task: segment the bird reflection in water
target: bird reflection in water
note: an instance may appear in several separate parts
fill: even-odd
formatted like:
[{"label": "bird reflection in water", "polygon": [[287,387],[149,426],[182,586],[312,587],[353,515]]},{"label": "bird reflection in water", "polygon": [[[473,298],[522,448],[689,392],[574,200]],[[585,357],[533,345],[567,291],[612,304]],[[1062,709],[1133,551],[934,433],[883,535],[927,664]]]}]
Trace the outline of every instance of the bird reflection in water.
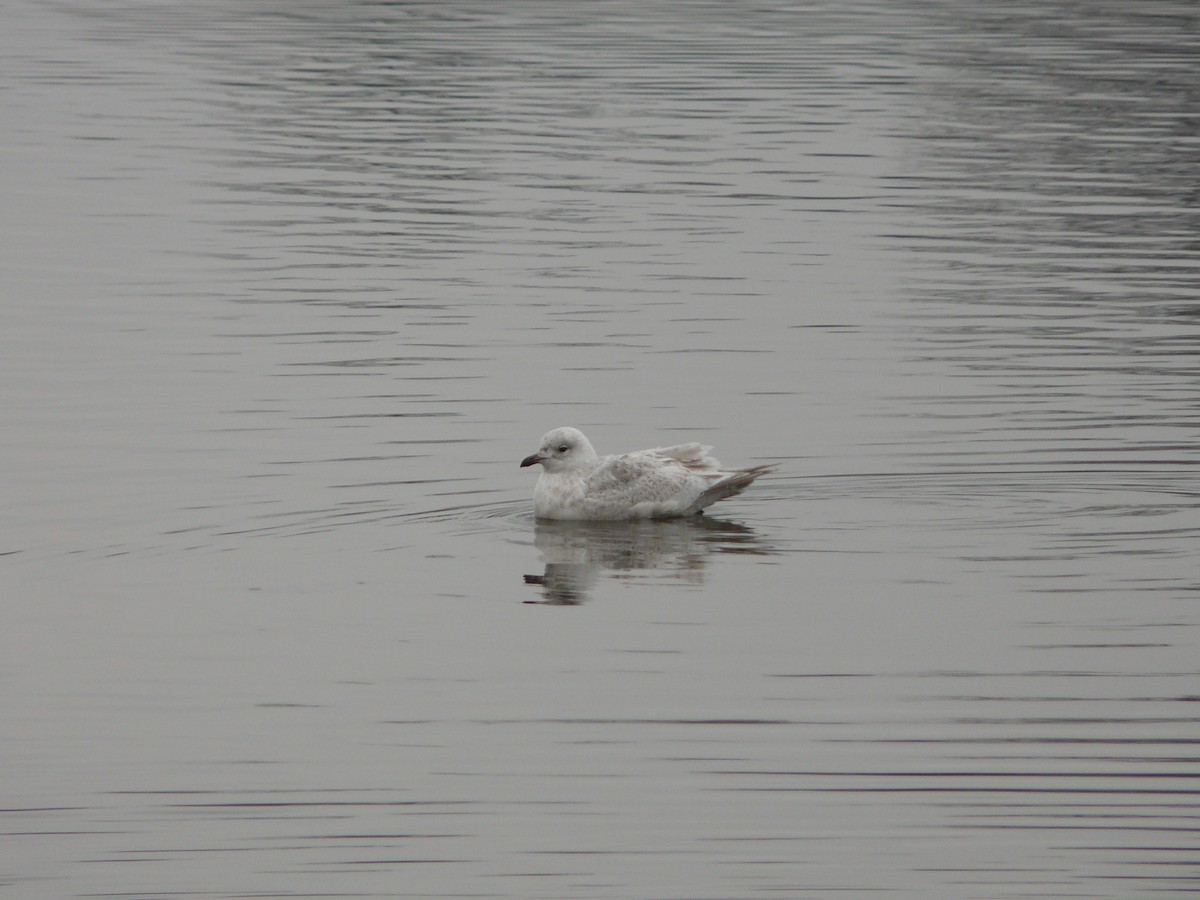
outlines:
[{"label": "bird reflection in water", "polygon": [[524,575],[525,583],[542,586],[543,600],[526,602],[559,605],[575,605],[585,601],[603,570],[626,573],[655,571],[670,579],[692,584],[702,584],[708,556],[714,553],[736,553],[769,554],[774,552],[759,539],[752,528],[730,521],[699,515],[683,519],[656,520],[588,521],[537,520],[534,541],[546,564],[542,575]]}]

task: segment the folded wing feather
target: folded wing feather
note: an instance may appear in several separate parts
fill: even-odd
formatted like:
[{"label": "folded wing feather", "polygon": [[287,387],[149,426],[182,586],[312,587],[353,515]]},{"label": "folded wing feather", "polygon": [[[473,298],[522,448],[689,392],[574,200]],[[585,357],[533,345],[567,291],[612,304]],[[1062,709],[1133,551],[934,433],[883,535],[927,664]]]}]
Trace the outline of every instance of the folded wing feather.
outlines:
[{"label": "folded wing feather", "polygon": [[655,451],[642,451],[605,457],[586,480],[586,495],[601,504],[610,500],[626,503],[661,502],[676,499],[693,474],[687,464],[672,457],[672,462],[664,464],[664,457]]},{"label": "folded wing feather", "polygon": [[772,466],[759,466],[742,470],[722,471],[717,461],[707,453],[711,449],[695,443],[604,457],[586,480],[585,501],[596,515],[623,517],[691,515],[722,499],[740,494],[760,475],[770,470]]}]

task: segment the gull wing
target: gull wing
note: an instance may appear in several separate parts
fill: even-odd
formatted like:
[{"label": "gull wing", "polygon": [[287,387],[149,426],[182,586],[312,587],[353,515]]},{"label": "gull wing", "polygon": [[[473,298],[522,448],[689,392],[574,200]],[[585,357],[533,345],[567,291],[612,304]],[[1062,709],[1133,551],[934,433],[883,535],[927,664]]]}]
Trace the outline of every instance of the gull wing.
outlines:
[{"label": "gull wing", "polygon": [[728,474],[721,471],[722,467],[719,461],[711,455],[712,447],[702,445],[697,442],[667,447],[660,447],[646,452],[676,460],[697,474],[710,475]]},{"label": "gull wing", "polygon": [[679,515],[689,507],[719,473],[701,475],[685,462],[675,457],[651,450],[603,457],[586,479],[584,497],[590,513],[621,518],[631,517]]}]

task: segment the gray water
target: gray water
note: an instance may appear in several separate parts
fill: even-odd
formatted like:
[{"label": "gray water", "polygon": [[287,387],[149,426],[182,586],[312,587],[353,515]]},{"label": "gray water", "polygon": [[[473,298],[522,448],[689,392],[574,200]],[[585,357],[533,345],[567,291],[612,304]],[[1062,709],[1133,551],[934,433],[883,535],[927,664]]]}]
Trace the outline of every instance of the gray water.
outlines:
[{"label": "gray water", "polygon": [[[1158,898],[1200,893],[1200,481],[1200,77],[1200,22],[1193,2],[338,2],[3,1],[0,35],[2,623],[0,630],[0,883],[5,897],[972,898]],[[603,525],[535,523],[530,472],[516,466],[558,424],[581,426],[603,453],[701,439],[729,465],[778,461],[779,471],[697,521]]]}]

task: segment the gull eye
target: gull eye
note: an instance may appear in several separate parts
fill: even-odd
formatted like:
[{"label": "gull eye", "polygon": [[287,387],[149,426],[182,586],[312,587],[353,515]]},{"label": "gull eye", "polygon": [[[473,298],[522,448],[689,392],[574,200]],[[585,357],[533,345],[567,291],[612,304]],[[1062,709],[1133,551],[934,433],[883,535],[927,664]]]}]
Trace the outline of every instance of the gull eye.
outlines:
[{"label": "gull eye", "polygon": [[566,444],[563,444],[558,447],[558,452],[563,453],[567,452],[570,446]]}]

